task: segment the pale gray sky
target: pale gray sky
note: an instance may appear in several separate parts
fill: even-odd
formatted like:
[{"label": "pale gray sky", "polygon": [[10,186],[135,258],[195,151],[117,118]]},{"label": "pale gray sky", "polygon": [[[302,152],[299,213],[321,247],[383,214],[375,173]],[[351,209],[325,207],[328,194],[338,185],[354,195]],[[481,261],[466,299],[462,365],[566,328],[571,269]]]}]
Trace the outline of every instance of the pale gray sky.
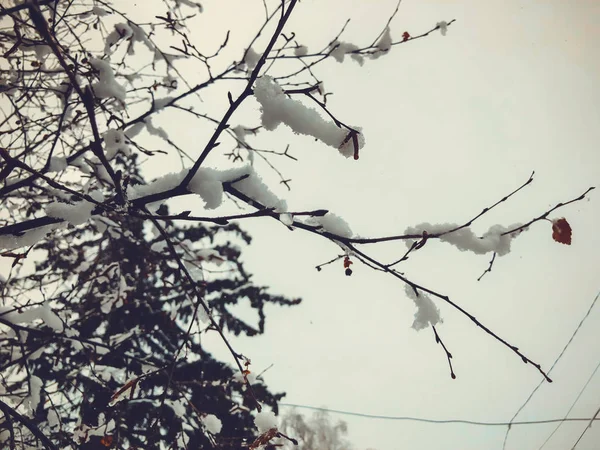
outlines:
[{"label": "pale gray sky", "polygon": [[[475,231],[483,232],[494,223],[508,224],[533,218],[560,201],[569,200],[600,180],[600,158],[597,152],[600,93],[596,87],[600,66],[597,54],[599,8],[597,2],[556,2],[405,1],[391,28],[396,39],[405,31],[415,35],[443,20],[457,19],[445,38],[436,33],[426,39],[395,49],[391,54],[360,67],[352,62],[331,62],[316,70],[330,91],[329,106],[347,122],[362,126],[368,143],[357,163],[282,129],[273,133],[273,142],[290,142],[299,161],[285,173],[294,179],[287,203],[294,209],[324,207],[342,215],[361,236],[397,233],[418,222],[463,222],[526,181],[532,169],[536,171],[534,184],[476,224]],[[264,337],[237,341],[238,348],[252,357],[256,370],[274,363],[265,376],[270,388],[288,391],[287,402],[374,414],[497,421],[508,421],[540,380],[538,372],[448,307],[440,305],[445,322],[438,329],[454,357],[457,380],[450,379],[444,354],[429,329],[417,332],[411,329],[414,307],[397,281],[355,264],[353,277],[345,277],[338,264],[317,272],[313,267],[339,254],[335,246],[263,219],[246,225],[256,239],[245,255],[259,280],[279,292],[303,296],[303,305],[289,310],[272,309]],[[566,216],[573,226],[573,245],[569,247],[551,241],[550,223],[539,223],[515,241],[511,254],[497,259],[493,271],[477,283],[476,278],[487,266],[490,257],[463,253],[440,242],[429,245],[402,267],[408,277],[447,294],[547,369],[554,361],[598,292],[599,243],[596,227],[600,214],[594,192],[589,200],[567,207],[553,217]],[[397,449],[501,449],[506,428],[424,424],[344,417],[349,422],[351,438],[357,448]],[[370,43],[396,2],[302,1],[290,29],[309,49],[320,47],[350,16],[351,20],[345,40],[359,44]],[[519,419],[530,420],[562,417],[600,360],[598,330],[600,311],[595,308],[553,374],[554,384],[542,386]],[[554,425],[531,425],[512,429],[506,449],[538,449]],[[600,376],[592,380],[571,415],[588,418],[600,407]],[[570,449],[586,424],[565,424],[545,447],[549,450]],[[586,434],[578,449],[596,450],[600,437],[596,426]],[[405,249],[402,244],[387,244],[376,254],[395,257]]]},{"label": "pale gray sky", "polygon": [[[289,143],[298,163],[282,160],[278,167],[293,180],[291,193],[279,189],[292,210],[327,208],[345,218],[355,232],[363,236],[397,234],[418,223],[464,222],[526,181],[533,169],[537,172],[533,185],[476,223],[474,230],[483,233],[494,223],[526,222],[558,202],[573,198],[600,181],[600,158],[597,151],[600,92],[596,86],[600,68],[596,44],[600,39],[600,4],[594,1],[549,1],[405,0],[391,28],[396,41],[405,30],[415,35],[434,27],[437,21],[457,19],[444,38],[437,31],[427,38],[396,48],[388,55],[360,67],[352,61],[323,63],[316,71],[331,93],[327,105],[345,122],[363,127],[367,142],[359,161],[348,160],[308,138],[294,136],[285,127],[259,137],[262,145],[280,149]],[[438,329],[452,355],[457,378],[451,381],[445,356],[429,329],[418,332],[411,329],[415,307],[398,281],[355,264],[353,277],[345,277],[340,263],[318,272],[313,267],[340,254],[335,245],[266,219],[243,223],[256,239],[244,255],[258,282],[273,287],[271,291],[305,299],[299,307],[267,310],[267,332],[260,338],[234,339],[235,348],[251,358],[255,371],[274,364],[264,377],[272,391],[287,391],[286,402],[383,415],[490,421],[508,421],[540,380],[539,373],[455,311],[438,302],[445,322]],[[567,217],[573,228],[573,245],[568,247],[552,241],[550,223],[538,223],[514,242],[511,254],[497,259],[492,272],[476,282],[489,260],[438,242],[430,242],[401,268],[409,278],[447,295],[548,370],[599,291],[600,239],[596,230],[600,215],[595,191],[590,199],[567,207],[550,217]],[[339,416],[348,422],[355,448],[440,450],[501,449],[506,428],[423,424]],[[299,43],[319,49],[351,18],[344,40],[362,45],[372,42],[395,7],[395,1],[301,0],[286,31],[295,31]],[[533,420],[562,417],[600,360],[600,309],[595,309],[553,373],[554,383],[542,387],[519,418]],[[230,27],[232,56],[239,55],[262,18],[261,0],[227,1],[204,1],[206,22],[199,18],[198,38],[212,41]],[[510,450],[537,449],[554,427],[550,424],[513,427],[506,448]],[[165,117],[166,128],[182,147],[194,154],[203,131]],[[572,416],[589,417],[600,407],[600,375],[596,376],[573,410]],[[586,424],[565,424],[545,447],[549,450],[570,449]],[[406,250],[401,242],[372,249],[379,258],[395,258]],[[255,106],[247,105],[233,121],[251,126],[259,124]],[[578,449],[596,450],[600,437],[597,425],[586,434]],[[224,96],[205,95],[204,106],[216,101],[224,107]],[[224,159],[214,151],[210,163],[221,164]],[[227,361],[229,357],[215,342],[215,350]]]}]

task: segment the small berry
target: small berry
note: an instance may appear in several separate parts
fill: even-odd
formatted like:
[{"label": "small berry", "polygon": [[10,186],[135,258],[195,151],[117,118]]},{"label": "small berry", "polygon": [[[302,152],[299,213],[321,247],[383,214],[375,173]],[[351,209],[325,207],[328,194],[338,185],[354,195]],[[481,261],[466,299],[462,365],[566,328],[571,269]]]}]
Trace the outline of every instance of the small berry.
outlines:
[{"label": "small berry", "polygon": [[352,272],[353,271],[349,268],[348,267],[345,271],[346,276],[351,276]]}]

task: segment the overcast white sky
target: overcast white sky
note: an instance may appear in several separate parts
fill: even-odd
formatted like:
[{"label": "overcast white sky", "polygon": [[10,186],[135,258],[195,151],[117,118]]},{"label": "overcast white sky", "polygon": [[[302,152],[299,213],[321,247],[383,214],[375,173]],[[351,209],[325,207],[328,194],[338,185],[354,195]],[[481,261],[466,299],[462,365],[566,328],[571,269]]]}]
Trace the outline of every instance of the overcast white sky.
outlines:
[{"label": "overcast white sky", "polygon": [[[397,234],[418,223],[464,222],[526,181],[533,169],[537,172],[533,185],[476,223],[475,231],[483,233],[494,223],[526,222],[561,201],[569,200],[599,182],[600,94],[597,85],[600,69],[598,54],[600,3],[593,1],[550,1],[404,0],[391,28],[394,41],[405,31],[415,35],[432,28],[438,21],[456,19],[445,38],[438,33],[395,49],[388,55],[361,67],[349,60],[342,64],[330,60],[315,71],[333,94],[327,104],[344,122],[363,127],[367,142],[359,161],[348,160],[308,138],[298,137],[283,127],[256,142],[280,149],[288,143],[299,162],[281,161],[279,168],[292,179],[293,191],[278,190],[292,209],[327,208],[345,218],[356,234],[364,236]],[[457,380],[450,378],[444,353],[429,328],[418,333],[411,328],[415,306],[398,281],[354,263],[354,275],[346,277],[340,263],[317,272],[314,267],[340,254],[337,246],[297,230],[292,232],[270,219],[257,219],[243,223],[256,240],[243,255],[258,282],[270,286],[274,292],[305,299],[299,307],[267,310],[267,333],[259,338],[233,340],[235,348],[251,358],[255,371],[274,365],[264,376],[271,390],[288,392],[285,402],[371,414],[485,421],[508,421],[540,380],[540,374],[457,312],[439,303],[445,323],[438,330],[453,356]],[[573,228],[573,246],[552,242],[550,223],[538,223],[514,242],[511,254],[497,259],[492,272],[476,282],[490,260],[437,242],[430,242],[401,267],[408,278],[449,296],[547,370],[558,355],[599,290],[600,242],[597,231],[600,212],[595,191],[590,200],[567,206],[551,218],[566,216]],[[338,416],[349,423],[352,443],[359,449],[501,449],[506,428],[427,424]],[[301,0],[287,28],[310,50],[323,47],[349,17],[353,19],[343,39],[361,45],[372,42],[395,7],[395,0]],[[562,418],[600,360],[600,306],[592,313],[552,374],[555,382],[542,387],[518,419]],[[196,31],[201,39],[215,39],[220,30],[232,29],[231,47],[238,56],[263,17],[261,0],[228,1],[206,0],[203,25]],[[538,449],[554,425],[532,425],[512,428],[506,449]],[[600,375],[596,375],[571,413],[572,417],[590,417],[600,406]],[[184,149],[197,152],[197,130],[166,117],[169,133]],[[586,424],[564,424],[545,448],[549,450],[570,449]],[[378,246],[374,254],[381,258],[400,257],[406,249],[402,242]],[[252,126],[259,124],[255,105],[248,105],[232,122]],[[595,450],[600,444],[600,433],[596,425],[583,439],[578,449]],[[215,343],[215,350],[226,360],[230,357]],[[212,165],[226,160],[213,152]]]},{"label": "overcast white sky", "polygon": [[[533,218],[558,202],[573,198],[600,180],[600,158],[597,151],[600,96],[596,83],[600,72],[598,53],[600,6],[596,1],[404,1],[391,29],[396,39],[406,30],[415,35],[443,20],[457,19],[445,38],[437,34],[394,50],[390,55],[359,67],[351,61],[326,64],[316,71],[333,93],[328,104],[344,121],[362,126],[368,143],[358,162],[347,160],[308,139],[295,138],[284,128],[273,133],[273,142],[290,143],[299,163],[285,166],[294,188],[287,198],[291,209],[326,207],[346,218],[355,232],[364,236],[397,233],[418,222],[463,222],[526,181],[532,170],[537,171],[534,184],[476,224],[475,231],[483,232],[494,223],[508,224]],[[397,281],[355,264],[353,277],[345,277],[339,264],[317,272],[313,267],[339,254],[335,246],[262,218],[246,226],[256,238],[245,256],[259,280],[277,291],[304,298],[301,307],[271,310],[264,337],[236,341],[237,348],[252,358],[256,370],[274,364],[265,376],[270,388],[287,391],[287,402],[372,414],[507,422],[541,379],[537,371],[450,308],[440,304],[445,323],[438,329],[454,357],[457,380],[450,379],[443,350],[435,344],[431,330],[412,331],[414,307]],[[596,231],[600,213],[594,192],[589,200],[567,207],[553,217],[566,216],[573,227],[573,245],[569,247],[551,241],[550,223],[539,223],[515,241],[512,253],[497,260],[492,273],[477,282],[490,257],[463,253],[442,243],[429,244],[402,267],[408,277],[447,294],[545,368],[549,369],[597,294],[600,240]],[[339,416],[349,423],[352,442],[361,449],[501,449],[506,428],[423,424]],[[352,20],[345,39],[360,45],[371,41],[395,5],[395,1],[301,1],[289,28],[308,49],[320,48],[349,16]],[[600,360],[598,330],[600,311],[595,308],[553,373],[554,384],[543,386],[518,418],[532,420],[562,417]],[[513,427],[506,449],[539,449],[554,425]],[[591,417],[600,405],[600,374],[593,379],[572,412],[573,417]],[[586,424],[565,424],[544,448],[549,450],[570,449]],[[600,437],[597,426],[587,433],[577,449],[598,449]],[[398,257],[404,249],[403,244],[390,244],[376,252],[380,256]]]}]

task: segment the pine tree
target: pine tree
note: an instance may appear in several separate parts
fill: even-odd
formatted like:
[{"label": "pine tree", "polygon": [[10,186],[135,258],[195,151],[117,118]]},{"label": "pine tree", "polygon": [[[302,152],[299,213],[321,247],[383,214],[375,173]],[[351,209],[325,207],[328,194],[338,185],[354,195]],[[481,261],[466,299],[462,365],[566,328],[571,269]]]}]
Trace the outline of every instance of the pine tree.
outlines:
[{"label": "pine tree", "polygon": [[[167,448],[174,442],[189,440],[190,449],[210,446],[210,427],[202,426],[205,415],[214,415],[223,423],[217,442],[224,447],[255,435],[252,419],[248,412],[257,401],[278,410],[276,402],[284,394],[273,394],[258,380],[250,388],[229,364],[216,360],[202,347],[200,328],[190,326],[194,315],[205,316],[203,327],[212,328],[206,314],[190,292],[198,292],[205,300],[220,329],[235,335],[255,336],[264,332],[266,304],[293,305],[300,301],[272,295],[264,287],[255,285],[240,260],[241,245],[250,245],[251,237],[235,224],[209,227],[172,225],[162,228],[192,278],[183,278],[158,229],[148,229],[141,218],[128,216],[113,222],[109,215],[81,227],[74,227],[36,246],[37,262],[32,274],[13,279],[5,288],[5,297],[18,305],[52,305],[58,324],[40,329],[8,323],[15,332],[24,332],[26,338],[15,333],[3,344],[3,355],[13,354],[3,369],[16,368],[26,360],[29,376],[44,380],[34,419],[39,424],[48,423],[47,436],[61,448],[67,448],[73,440],[64,430],[76,428],[90,449],[103,439],[111,439],[116,447]],[[260,318],[258,326],[246,323],[227,309],[246,298]],[[28,392],[28,377],[8,384],[12,393]],[[132,158],[127,174],[131,180],[138,180],[136,158]],[[117,397],[122,400],[111,406],[111,398],[129,383],[136,387]],[[30,296],[40,285],[45,287],[36,293],[53,293],[28,302],[22,295]],[[113,421],[115,426],[111,431],[102,425]],[[60,423],[53,426],[52,416],[60,418]]]}]

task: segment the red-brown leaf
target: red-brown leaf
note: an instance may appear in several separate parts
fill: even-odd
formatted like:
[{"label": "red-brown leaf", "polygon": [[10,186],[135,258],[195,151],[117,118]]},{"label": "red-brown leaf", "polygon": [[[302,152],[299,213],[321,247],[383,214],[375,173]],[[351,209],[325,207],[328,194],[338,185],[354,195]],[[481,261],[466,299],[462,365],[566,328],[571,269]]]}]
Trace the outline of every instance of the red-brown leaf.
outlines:
[{"label": "red-brown leaf", "polygon": [[560,218],[552,221],[553,225],[552,226],[553,233],[552,236],[555,241],[561,243],[568,245],[571,245],[572,230],[569,224],[565,218]]}]

